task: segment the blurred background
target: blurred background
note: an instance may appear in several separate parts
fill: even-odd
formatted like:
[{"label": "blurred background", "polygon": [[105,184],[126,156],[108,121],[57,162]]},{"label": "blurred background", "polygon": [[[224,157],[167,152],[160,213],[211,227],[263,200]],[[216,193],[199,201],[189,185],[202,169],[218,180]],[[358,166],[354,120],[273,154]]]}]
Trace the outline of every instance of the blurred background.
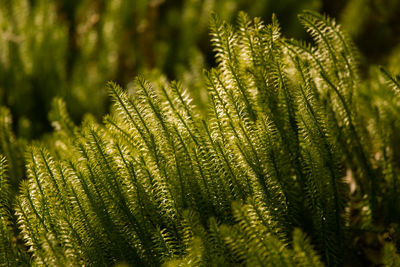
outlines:
[{"label": "blurred background", "polygon": [[[54,97],[59,96],[65,100],[68,110],[75,122],[79,123],[84,115],[89,113],[99,120],[108,110],[109,101],[105,83],[112,80],[129,89],[135,76],[139,74],[149,79],[163,74],[166,78],[180,80],[189,90],[197,105],[204,106],[206,99],[201,77],[203,69],[215,65],[208,34],[209,12],[215,11],[222,19],[233,22],[238,11],[243,10],[251,16],[259,16],[268,24],[273,12],[277,15],[284,35],[309,41],[308,37],[297,20],[297,14],[304,9],[316,10],[335,18],[354,39],[362,54],[362,63],[386,65],[391,72],[400,73],[400,0],[260,0],[256,1],[242,0],[59,0],[0,0],[0,106],[6,106],[10,111],[16,135],[25,139],[36,139],[52,129],[47,117]],[[368,68],[364,67],[361,72],[368,76]]]}]

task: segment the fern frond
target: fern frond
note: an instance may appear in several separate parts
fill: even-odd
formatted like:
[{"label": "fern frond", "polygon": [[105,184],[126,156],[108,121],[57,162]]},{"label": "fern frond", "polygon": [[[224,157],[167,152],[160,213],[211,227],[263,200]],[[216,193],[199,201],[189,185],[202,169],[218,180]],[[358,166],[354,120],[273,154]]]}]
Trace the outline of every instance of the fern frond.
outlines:
[{"label": "fern frond", "polygon": [[25,145],[25,141],[16,138],[12,130],[12,119],[10,111],[6,108],[1,106],[0,109],[0,153],[4,155],[7,159],[8,163],[9,182],[11,186],[11,191],[17,192],[18,185],[19,181],[23,178],[24,174],[24,167],[23,148]]},{"label": "fern frond", "polygon": [[397,76],[396,78],[389,74],[387,70],[386,70],[382,67],[379,68],[379,69],[385,78],[385,79],[387,83],[395,92],[398,96],[400,93],[400,81],[399,83]]},{"label": "fern frond", "polygon": [[28,266],[28,258],[24,251],[21,251],[13,234],[16,230],[15,227],[12,213],[13,195],[11,191],[7,175],[7,163],[5,158],[0,153],[0,266]]},{"label": "fern frond", "polygon": [[310,240],[302,233],[300,229],[296,228],[293,234],[293,249],[295,254],[295,258],[297,266],[309,266],[320,267],[324,266],[322,262],[320,261],[319,257],[314,250],[311,244],[310,245]]}]

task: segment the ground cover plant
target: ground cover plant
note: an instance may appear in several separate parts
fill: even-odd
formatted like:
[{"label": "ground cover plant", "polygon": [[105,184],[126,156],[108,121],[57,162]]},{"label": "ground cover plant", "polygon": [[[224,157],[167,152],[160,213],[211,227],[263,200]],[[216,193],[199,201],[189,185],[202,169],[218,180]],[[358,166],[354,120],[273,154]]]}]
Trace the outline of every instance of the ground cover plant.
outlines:
[{"label": "ground cover plant", "polygon": [[208,65],[207,61],[214,62],[207,37],[209,14],[213,9],[220,17],[230,21],[239,10],[246,10],[254,15],[269,14],[284,11],[288,15],[281,19],[288,31],[297,32],[300,27],[296,20],[296,14],[305,8],[319,8],[321,0],[299,0],[294,3],[290,0],[285,0],[275,3],[271,1],[260,1],[251,5],[245,0],[177,0],[115,0],[111,1],[97,0],[0,0],[0,9],[0,104],[10,107],[18,136],[29,139],[40,138],[43,133],[51,131],[51,127],[46,118],[51,106],[51,100],[55,97],[62,97],[68,106],[71,118],[78,123],[87,112],[99,119],[107,112],[109,103],[105,88],[106,82],[112,80],[127,88],[135,76],[156,68],[171,79],[178,79],[187,84],[198,106],[206,102],[206,94],[199,94],[196,77],[201,75],[201,69]]},{"label": "ground cover plant", "polygon": [[[0,110],[0,131],[1,150],[5,157],[0,159],[0,264],[7,266],[29,265],[40,266],[108,266],[118,264],[142,266],[361,266],[369,264],[400,265],[397,249],[399,245],[399,136],[400,86],[398,78],[383,68],[373,68],[369,80],[359,75],[359,54],[352,41],[334,20],[313,12],[303,12],[297,17],[314,41],[310,44],[283,37],[276,17],[268,25],[243,13],[239,13],[236,25],[230,25],[213,14],[210,25],[211,39],[218,67],[204,71],[202,79],[208,96],[207,113],[196,107],[182,83],[169,81],[165,76],[155,74],[147,79],[139,76],[130,92],[110,81],[108,91],[113,103],[110,111],[101,124],[88,115],[79,127],[70,119],[65,102],[60,98],[54,98],[49,116],[55,132],[40,142],[34,142],[24,149],[25,142],[13,136],[9,111],[4,108]],[[21,157],[25,159],[27,180],[18,181],[23,169]]]}]

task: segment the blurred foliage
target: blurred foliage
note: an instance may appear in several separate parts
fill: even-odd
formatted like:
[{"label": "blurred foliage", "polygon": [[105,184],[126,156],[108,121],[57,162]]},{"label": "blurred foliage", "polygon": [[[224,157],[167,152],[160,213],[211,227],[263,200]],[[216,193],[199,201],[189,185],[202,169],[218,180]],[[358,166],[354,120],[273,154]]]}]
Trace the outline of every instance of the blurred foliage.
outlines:
[{"label": "blurred foliage", "polygon": [[394,0],[351,0],[346,3],[340,15],[340,21],[344,27],[352,36],[369,63],[382,64],[389,64],[391,70],[399,72],[399,64],[395,65],[393,61],[399,63],[400,53],[400,1]]},{"label": "blurred foliage", "polygon": [[[388,63],[392,66],[398,65],[400,46],[390,52],[399,42],[399,5],[399,1],[355,0],[350,1],[292,0],[275,1],[217,0],[117,0],[113,1],[93,0],[0,0],[0,103],[9,107],[15,121],[15,129],[20,137],[37,138],[43,133],[51,129],[47,118],[52,98],[56,96],[62,97],[66,102],[74,121],[79,122],[84,114],[89,112],[99,119],[109,109],[104,86],[106,81],[113,80],[125,86],[138,74],[153,70],[163,73],[170,79],[180,79],[191,89],[191,93],[197,105],[204,107],[207,96],[198,89],[204,86],[199,80],[203,67],[215,66],[208,37],[209,12],[214,11],[223,19],[233,23],[238,10],[243,10],[252,16],[258,16],[269,22],[271,13],[276,13],[285,31],[284,33],[297,38],[306,38],[295,18],[302,9],[310,9],[324,12],[331,16],[340,17],[343,25],[355,38],[361,49],[373,62]],[[374,41],[364,42],[367,38]],[[395,66],[389,70],[396,70]]]},{"label": "blurred foliage", "polygon": [[[204,66],[213,62],[208,39],[208,25],[209,13],[213,10],[225,19],[232,21],[238,10],[247,10],[251,15],[270,16],[272,11],[282,15],[282,24],[292,32],[297,32],[299,27],[294,21],[297,13],[304,8],[320,8],[320,2],[314,0],[292,1],[258,1],[254,4],[244,0],[239,1],[227,0],[191,0],[177,1],[149,0],[120,0],[112,1],[90,0],[79,1],[73,0],[52,1],[46,0],[0,0],[0,103],[9,107],[15,119],[18,135],[27,138],[37,138],[45,131],[51,130],[47,118],[52,97],[59,96],[65,99],[73,119],[78,122],[84,113],[89,112],[99,118],[104,115],[108,107],[104,85],[106,81],[114,80],[124,85],[128,84],[134,76],[147,70],[158,69],[170,78],[193,82],[193,77],[198,76]],[[200,105],[204,104],[205,96],[196,91],[198,84],[187,84],[194,88],[192,92]]]}]

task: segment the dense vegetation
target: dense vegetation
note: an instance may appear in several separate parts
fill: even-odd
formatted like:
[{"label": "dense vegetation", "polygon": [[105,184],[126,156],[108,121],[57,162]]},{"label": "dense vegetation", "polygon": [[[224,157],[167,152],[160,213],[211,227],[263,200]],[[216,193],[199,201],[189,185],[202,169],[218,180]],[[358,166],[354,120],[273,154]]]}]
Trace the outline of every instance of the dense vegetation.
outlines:
[{"label": "dense vegetation", "polygon": [[[397,71],[394,56],[386,68],[370,67],[368,76],[360,73],[369,68],[361,65],[362,57],[350,38],[334,20],[311,11],[300,13],[298,19],[312,40],[310,44],[283,36],[276,16],[267,24],[240,12],[233,26],[214,14],[208,19],[209,9],[204,9],[203,19],[207,17],[216,66],[203,71],[204,61],[200,51],[192,52],[199,36],[177,41],[187,51],[177,58],[174,52],[158,63],[145,52],[132,58],[143,64],[154,64],[160,71],[144,71],[125,90],[112,81],[106,86],[112,103],[109,113],[100,124],[96,118],[104,112],[106,99],[100,84],[128,66],[116,64],[128,51],[115,56],[115,48],[124,32],[122,21],[130,17],[125,1],[111,1],[100,8],[113,10],[122,24],[109,32],[106,18],[91,35],[89,26],[81,37],[90,43],[77,44],[73,62],[63,66],[59,47],[67,44],[64,28],[53,21],[50,1],[41,1],[32,11],[27,1],[14,1],[26,6],[8,5],[17,30],[45,20],[42,36],[35,33],[23,42],[10,33],[11,44],[4,39],[2,46],[10,49],[2,53],[1,83],[19,90],[6,90],[5,103],[20,114],[12,114],[7,107],[0,108],[0,183],[0,266],[111,266],[116,264],[138,266],[360,266],[371,265],[400,266],[398,251],[400,244],[400,183],[400,126],[398,118],[400,111],[400,81],[391,71]],[[44,101],[50,110],[48,118],[55,130],[35,141],[26,141],[37,130],[26,130],[36,120],[24,118],[37,103],[27,101],[27,92],[36,93],[32,86],[43,86]],[[42,21],[35,16],[15,16],[21,10],[41,14]],[[100,45],[90,46],[91,38],[104,38]],[[87,111],[80,126],[73,121]],[[38,49],[37,58],[29,56],[30,49]],[[187,55],[194,60],[185,71]],[[181,82],[169,81],[170,76],[183,78]],[[61,92],[55,93],[50,89],[59,85]],[[174,70],[164,67],[171,60]],[[12,116],[18,120],[18,127],[12,124]],[[118,77],[123,84],[128,78]],[[45,33],[47,29],[58,33]]]},{"label": "dense vegetation", "polygon": [[202,68],[214,61],[210,48],[208,34],[209,13],[214,10],[221,18],[231,20],[240,9],[248,10],[252,15],[269,14],[282,10],[291,2],[291,6],[284,21],[292,32],[296,32],[299,26],[296,20],[296,14],[305,8],[318,8],[320,1],[310,0],[300,0],[295,4],[288,0],[275,4],[271,1],[260,1],[250,7],[246,0],[208,0],[204,1],[194,0],[167,1],[163,0],[115,0],[111,1],[95,0],[0,0],[0,55],[2,67],[0,69],[0,103],[9,107],[16,122],[15,128],[21,138],[39,138],[43,132],[51,132],[51,127],[46,119],[51,106],[51,101],[54,96],[62,97],[68,105],[72,119],[77,123],[87,111],[99,119],[108,111],[108,100],[105,88],[106,81],[114,80],[129,88],[131,80],[138,74],[144,75],[149,72],[156,69],[170,78],[182,80],[190,87],[195,100],[200,106],[206,102],[206,95],[200,93],[198,82]]},{"label": "dense vegetation", "polygon": [[[276,13],[285,35],[303,39],[307,37],[296,17],[304,8],[325,13],[338,19],[355,40],[365,57],[364,61],[386,65],[395,72],[399,72],[400,30],[400,2],[396,0],[282,0],[278,1],[264,0],[256,1],[238,0],[128,0],[0,0],[0,105],[5,105],[10,109],[14,123],[13,127],[20,138],[40,139],[44,133],[52,131],[47,117],[53,97],[63,97],[74,122],[80,123],[85,113],[89,113],[99,120],[108,112],[110,102],[105,89],[107,81],[115,81],[125,88],[131,88],[135,75],[152,76],[154,72],[162,73],[172,80],[179,80],[188,88],[195,104],[204,111],[207,105],[207,98],[202,81],[202,70],[216,65],[208,36],[209,30],[209,15],[212,10],[222,19],[234,24],[238,11],[243,10],[252,17],[260,17],[269,24],[272,13]],[[362,64],[362,72],[368,71],[367,64]]]}]

